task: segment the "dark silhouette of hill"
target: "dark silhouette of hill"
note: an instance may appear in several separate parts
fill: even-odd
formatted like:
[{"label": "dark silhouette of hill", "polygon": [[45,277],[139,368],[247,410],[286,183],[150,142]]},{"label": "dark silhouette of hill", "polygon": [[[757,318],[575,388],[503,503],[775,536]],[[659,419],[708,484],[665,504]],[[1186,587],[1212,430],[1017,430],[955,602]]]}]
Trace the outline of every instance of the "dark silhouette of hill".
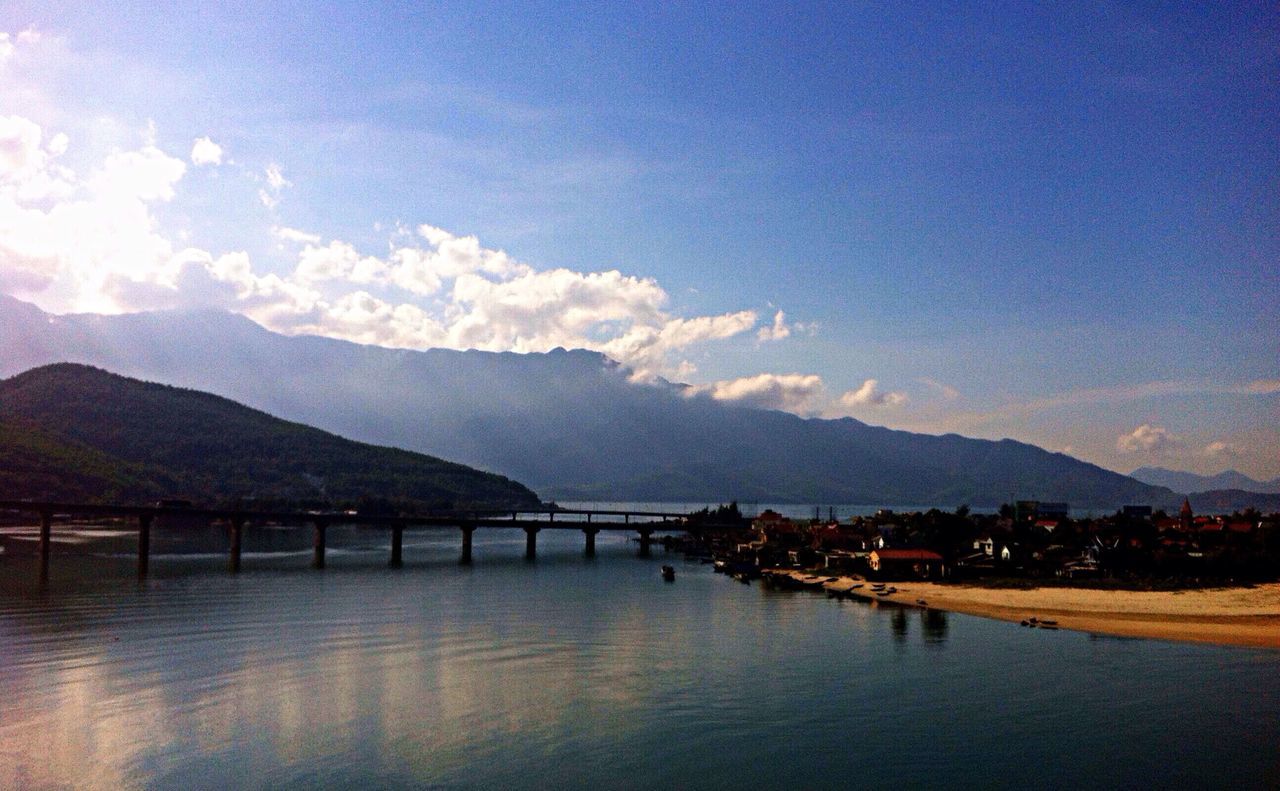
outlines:
[{"label": "dark silhouette of hill", "polygon": [[219,311],[158,312],[115,316],[80,315],[52,316],[15,299],[0,297],[0,376],[61,360],[93,364],[129,375],[213,392],[277,415],[368,442],[405,447],[508,475],[554,498],[948,505],[997,505],[1013,497],[1067,501],[1076,506],[1113,508],[1126,503],[1179,504],[1173,493],[1081,461],[1020,442],[918,434],[871,426],[856,420],[805,419],[786,413],[733,406],[688,394],[687,388],[662,381],[646,384],[632,382],[626,369],[596,352],[556,350],[545,354],[395,350],[315,337],[286,337],[269,331],[243,317]]},{"label": "dark silhouette of hill", "polygon": [[1251,508],[1263,513],[1273,513],[1280,512],[1280,493],[1262,493],[1233,489],[1219,489],[1188,494],[1188,498],[1194,510],[1198,513],[1224,513],[1247,510]]},{"label": "dark silhouette of hill", "polygon": [[1157,467],[1141,467],[1130,473],[1131,477],[1149,484],[1166,487],[1176,492],[1189,493],[1193,492],[1202,493],[1221,490],[1237,490],[1256,493],[1280,493],[1280,478],[1264,481],[1255,480],[1235,470],[1229,470],[1210,476],[1203,475]]},{"label": "dark silhouette of hill", "polygon": [[327,503],[346,506],[376,504],[420,509],[483,506],[533,506],[539,501],[532,491],[506,478],[409,451],[358,443],[305,425],[288,422],[215,395],[127,378],[88,366],[64,363],[37,368],[0,382],[0,496],[137,502],[166,497],[184,497],[211,503],[251,499],[260,504]]}]

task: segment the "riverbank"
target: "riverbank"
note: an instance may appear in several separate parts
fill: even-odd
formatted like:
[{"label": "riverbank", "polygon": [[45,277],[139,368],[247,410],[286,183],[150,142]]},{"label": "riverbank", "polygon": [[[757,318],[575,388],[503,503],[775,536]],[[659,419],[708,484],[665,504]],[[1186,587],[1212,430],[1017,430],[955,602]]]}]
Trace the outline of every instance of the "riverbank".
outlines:
[{"label": "riverbank", "polygon": [[[1023,589],[992,588],[975,585],[905,581],[887,584],[896,591],[881,596],[870,590],[870,582],[861,588],[852,588],[861,580],[841,576],[822,585],[827,591],[915,607],[928,607],[1018,623],[1032,619],[1054,621],[1057,628],[1120,636],[1280,649],[1280,582],[1245,587],[1213,588],[1176,591],[1133,591],[1054,587]],[[796,579],[808,575],[795,571]]]}]

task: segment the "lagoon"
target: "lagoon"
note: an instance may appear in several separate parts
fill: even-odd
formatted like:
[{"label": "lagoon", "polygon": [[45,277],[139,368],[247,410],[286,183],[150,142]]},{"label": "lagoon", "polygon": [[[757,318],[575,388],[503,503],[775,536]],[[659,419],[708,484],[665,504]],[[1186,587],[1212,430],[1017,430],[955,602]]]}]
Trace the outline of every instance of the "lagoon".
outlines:
[{"label": "lagoon", "polygon": [[[328,569],[311,571],[308,551],[248,553],[240,576],[227,574],[222,556],[157,556],[145,584],[132,580],[132,558],[55,558],[53,584],[43,593],[29,583],[30,559],[0,558],[0,788],[614,787],[845,786],[865,787],[1275,787],[1280,781],[1280,652],[1043,632],[962,615],[904,610],[747,586],[660,550],[644,560],[623,535],[601,534],[596,559],[583,559],[581,535],[544,531],[536,562],[524,562],[521,532],[495,530],[476,533],[474,565],[459,566],[456,532],[408,534],[403,570],[386,569],[385,534],[353,531],[332,533]],[[663,562],[677,566],[676,582],[664,583],[657,572]]]}]

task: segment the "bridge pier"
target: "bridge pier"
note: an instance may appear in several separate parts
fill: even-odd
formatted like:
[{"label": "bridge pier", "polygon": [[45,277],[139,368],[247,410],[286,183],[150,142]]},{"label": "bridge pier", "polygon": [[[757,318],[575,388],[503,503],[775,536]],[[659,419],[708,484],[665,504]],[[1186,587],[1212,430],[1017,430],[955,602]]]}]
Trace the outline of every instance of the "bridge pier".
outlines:
[{"label": "bridge pier", "polygon": [[153,518],[151,514],[141,514],[138,518],[139,524],[137,570],[137,574],[140,580],[147,577],[149,570],[150,533]]},{"label": "bridge pier", "polygon": [[326,542],[327,522],[318,519],[314,524],[313,555],[312,567],[316,569],[321,569],[325,568],[326,558]]},{"label": "bridge pier", "polygon": [[536,558],[537,533],[542,529],[538,527],[529,526],[524,528],[526,535],[526,545],[525,560],[532,560]]},{"label": "bridge pier", "polygon": [[470,564],[472,560],[473,534],[476,529],[474,525],[461,525],[462,535],[462,551],[460,561],[463,564]]},{"label": "bridge pier", "polygon": [[592,527],[582,529],[585,536],[585,548],[584,553],[585,557],[591,558],[595,557],[596,551],[596,535],[600,532],[600,528]]},{"label": "bridge pier", "polygon": [[241,516],[232,516],[229,529],[230,541],[229,570],[233,573],[239,573],[241,566],[242,535],[246,520]]},{"label": "bridge pier", "polygon": [[51,531],[52,513],[48,511],[40,511],[39,552],[39,581],[42,586],[49,582],[49,569],[51,546]]},{"label": "bridge pier", "polygon": [[650,556],[651,552],[652,535],[653,531],[650,529],[639,529],[640,543],[639,556],[646,557]]},{"label": "bridge pier", "polygon": [[393,568],[400,568],[403,564],[402,558],[403,540],[403,526],[397,524],[392,527],[392,532],[391,555],[389,565]]}]

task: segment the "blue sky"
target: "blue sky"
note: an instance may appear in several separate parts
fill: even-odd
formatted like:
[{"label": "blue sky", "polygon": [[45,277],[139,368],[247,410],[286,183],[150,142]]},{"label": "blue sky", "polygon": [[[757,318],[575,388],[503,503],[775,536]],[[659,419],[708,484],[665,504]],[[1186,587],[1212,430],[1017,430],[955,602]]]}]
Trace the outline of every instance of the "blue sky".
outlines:
[{"label": "blue sky", "polygon": [[[1194,7],[1102,3],[1078,8],[1012,5],[734,4],[730,7],[539,4],[345,4],[93,6],[42,2],[1,6],[0,116],[8,118],[9,222],[0,213],[0,288],[53,310],[134,310],[208,303],[240,311],[282,332],[314,332],[389,345],[535,350],[561,344],[597,347],[646,373],[691,382],[716,397],[924,431],[1022,439],[1124,471],[1143,464],[1280,476],[1280,12],[1266,4]],[[107,243],[66,239],[97,211]],[[202,137],[219,150],[193,156]]]}]

